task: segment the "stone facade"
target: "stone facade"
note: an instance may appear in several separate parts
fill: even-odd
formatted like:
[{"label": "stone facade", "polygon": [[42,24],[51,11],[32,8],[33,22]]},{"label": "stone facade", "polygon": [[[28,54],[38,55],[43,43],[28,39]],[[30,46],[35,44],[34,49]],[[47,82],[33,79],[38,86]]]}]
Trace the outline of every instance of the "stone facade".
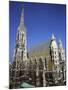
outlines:
[{"label": "stone facade", "polygon": [[[53,78],[55,80],[55,84],[57,83],[58,84],[59,80],[61,80],[63,75],[64,76],[64,80],[67,77],[65,76],[65,72],[66,71],[64,67],[66,67],[66,65],[65,65],[65,53],[64,53],[64,49],[63,49],[62,42],[61,41],[59,41],[59,44],[57,45],[56,38],[54,37],[54,35],[52,35],[52,38],[50,43],[50,56],[51,56],[51,61],[54,64],[52,65],[52,71],[56,73],[53,74],[53,77],[55,77]],[[64,72],[64,74],[61,73]],[[65,70],[65,71],[63,71],[63,70]],[[62,69],[64,69],[62,70]]]},{"label": "stone facade", "polygon": [[56,42],[56,38],[55,38],[53,34],[52,37],[53,38],[51,38],[49,50],[50,54],[47,58],[47,56],[43,57],[41,55],[38,59],[37,57],[33,58],[29,57],[29,55],[27,55],[27,46],[26,31],[24,23],[24,9],[22,9],[22,11],[20,23],[17,31],[16,42],[16,46],[14,52],[14,56],[13,56],[14,58],[13,63],[9,65],[10,69],[9,67],[10,74],[9,72],[10,79],[8,80],[10,80],[9,83],[9,88],[20,88],[21,83],[25,82],[30,84],[34,86],[35,87],[40,87],[44,86],[42,87],[49,86],[64,85],[65,85],[66,79],[66,67],[65,54],[61,41],[59,41],[59,45],[58,46]]}]

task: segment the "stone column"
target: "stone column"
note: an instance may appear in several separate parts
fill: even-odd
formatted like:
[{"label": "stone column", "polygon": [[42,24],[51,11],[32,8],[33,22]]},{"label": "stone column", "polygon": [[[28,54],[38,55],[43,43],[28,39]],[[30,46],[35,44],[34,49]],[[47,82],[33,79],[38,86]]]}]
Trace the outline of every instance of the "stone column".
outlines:
[{"label": "stone column", "polygon": [[39,67],[38,63],[40,63],[36,60],[37,61],[36,72],[36,86],[39,87],[40,86],[39,75]]},{"label": "stone column", "polygon": [[45,71],[43,71],[43,87],[47,86],[46,85],[46,81],[45,78],[46,80],[45,75]]},{"label": "stone column", "polygon": [[64,68],[64,81],[66,81],[66,70]]},{"label": "stone column", "polygon": [[63,73],[64,79],[64,83],[66,80],[66,66],[64,61],[64,64]]},{"label": "stone column", "polygon": [[43,87],[47,86],[46,85],[46,79],[45,75],[46,71],[45,65],[45,61],[42,57],[43,65]]}]

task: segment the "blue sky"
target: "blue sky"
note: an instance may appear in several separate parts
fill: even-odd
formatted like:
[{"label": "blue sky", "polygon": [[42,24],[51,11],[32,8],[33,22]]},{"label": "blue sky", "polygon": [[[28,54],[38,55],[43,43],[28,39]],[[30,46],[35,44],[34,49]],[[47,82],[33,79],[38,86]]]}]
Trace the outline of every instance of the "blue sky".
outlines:
[{"label": "blue sky", "polygon": [[63,45],[63,47],[66,48],[65,46],[66,44],[65,45],[66,41],[65,43],[66,39],[65,41],[66,37],[66,7],[65,5],[55,4],[49,4],[33,3],[29,3],[31,2],[27,3],[25,1],[23,6],[23,3],[24,2],[16,2],[10,1],[9,4],[9,26],[10,24],[9,29],[9,33],[10,31],[9,35],[10,39],[9,44],[10,42],[9,53],[10,61],[13,61],[13,54],[15,46],[16,40],[16,34],[17,30],[20,20],[21,13],[22,9],[22,7],[24,7],[24,13],[25,25],[27,33],[27,46],[28,48],[32,47],[32,46],[44,41],[45,42],[49,39],[50,39],[53,32],[55,36],[58,43],[59,38],[60,40],[61,38]]}]

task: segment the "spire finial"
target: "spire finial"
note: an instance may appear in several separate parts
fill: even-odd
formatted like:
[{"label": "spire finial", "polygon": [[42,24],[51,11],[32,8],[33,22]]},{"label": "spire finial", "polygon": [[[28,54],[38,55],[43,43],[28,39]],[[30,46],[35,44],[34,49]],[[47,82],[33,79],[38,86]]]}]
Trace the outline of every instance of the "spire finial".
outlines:
[{"label": "spire finial", "polygon": [[54,34],[52,34],[52,40],[56,39],[55,38]]},{"label": "spire finial", "polygon": [[59,41],[59,47],[62,47],[62,42],[60,38]]},{"label": "spire finial", "polygon": [[59,39],[59,43],[62,43],[61,39]]}]

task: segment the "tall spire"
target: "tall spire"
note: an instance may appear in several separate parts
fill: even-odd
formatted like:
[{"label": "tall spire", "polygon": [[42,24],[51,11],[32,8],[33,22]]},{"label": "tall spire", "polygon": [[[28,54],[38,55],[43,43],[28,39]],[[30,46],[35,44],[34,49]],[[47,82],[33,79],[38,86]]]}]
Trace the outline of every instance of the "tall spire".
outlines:
[{"label": "tall spire", "polygon": [[60,38],[59,41],[59,48],[60,48],[64,47],[62,46],[62,42]]},{"label": "tall spire", "polygon": [[21,16],[20,19],[20,23],[18,27],[18,30],[21,30],[19,31],[24,30],[22,31],[26,30],[24,28],[24,8],[22,8]]},{"label": "tall spire", "polygon": [[24,25],[24,8],[22,8],[21,18],[20,21],[20,25]]},{"label": "tall spire", "polygon": [[62,44],[61,39],[59,39],[59,43]]}]

